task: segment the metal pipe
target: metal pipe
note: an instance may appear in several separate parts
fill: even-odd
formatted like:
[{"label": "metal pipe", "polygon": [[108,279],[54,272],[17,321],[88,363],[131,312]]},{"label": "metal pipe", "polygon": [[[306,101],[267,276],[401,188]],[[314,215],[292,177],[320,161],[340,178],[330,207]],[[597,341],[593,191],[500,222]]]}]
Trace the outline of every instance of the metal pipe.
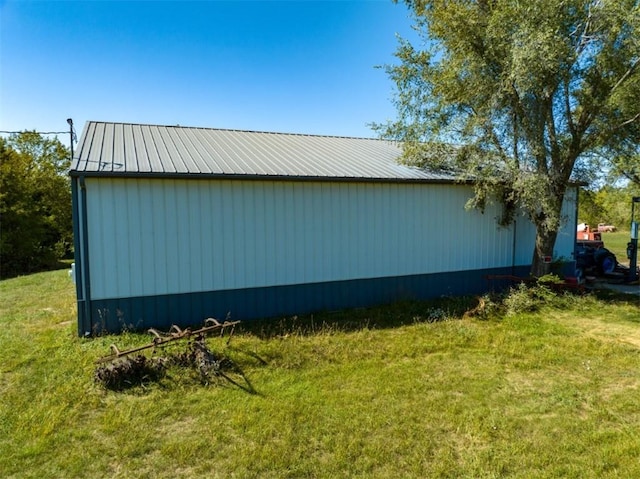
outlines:
[{"label": "metal pipe", "polygon": [[69,119],[68,117],[67,122],[69,125],[70,143],[71,163],[73,163],[74,151],[73,142],[74,144],[74,134],[73,121],[70,117]]},{"label": "metal pipe", "polygon": [[81,210],[79,219],[82,237],[82,248],[81,252],[84,284],[82,285],[84,293],[84,318],[82,335],[88,336],[97,332],[93,330],[94,324],[92,316],[91,293],[90,267],[89,254],[88,225],[87,200],[87,193],[85,177],[80,175],[79,179],[80,191],[79,189]]},{"label": "metal pipe", "polygon": [[628,282],[633,282],[639,279],[637,268],[638,256],[638,236],[639,224],[635,217],[635,207],[636,203],[640,203],[640,197],[632,197],[631,227],[630,237],[631,235],[629,246],[630,250],[629,261],[630,259]]},{"label": "metal pipe", "polygon": [[211,332],[215,330],[223,330],[227,327],[234,327],[241,322],[236,320],[232,322],[226,321],[221,323],[212,318],[208,318],[205,322],[205,326],[197,330],[192,331],[191,329],[181,330],[175,326],[175,332],[172,333],[174,326],[170,329],[170,336],[163,336],[156,330],[152,328],[147,331],[154,336],[151,343],[133,348],[121,352],[114,343],[110,347],[112,354],[101,358],[96,361],[98,363],[108,362],[133,353],[163,345],[169,342]]}]

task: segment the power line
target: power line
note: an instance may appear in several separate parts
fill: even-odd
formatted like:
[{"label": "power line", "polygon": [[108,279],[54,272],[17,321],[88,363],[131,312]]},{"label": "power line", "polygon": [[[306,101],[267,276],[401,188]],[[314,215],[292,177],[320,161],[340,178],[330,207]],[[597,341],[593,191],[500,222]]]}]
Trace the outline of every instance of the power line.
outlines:
[{"label": "power line", "polygon": [[[54,131],[46,132],[30,130],[23,130],[19,131],[0,131],[0,134],[12,134],[33,133],[43,135],[48,135],[69,134],[69,131]],[[73,126],[73,122],[70,123],[72,138],[74,142],[77,142],[77,138],[75,130]]]},{"label": "power line", "polygon": [[77,142],[77,137],[72,119],[70,118],[66,120],[69,126],[69,131],[62,131],[44,132],[24,130],[22,131],[6,131],[0,130],[0,134],[8,134],[12,135],[15,134],[30,133],[34,133],[40,135],[49,135],[70,134],[70,143],[71,161],[73,161],[74,153],[74,142]]},{"label": "power line", "polygon": [[23,130],[21,131],[0,131],[0,133],[5,134],[13,134],[30,133],[34,133],[43,135],[56,134],[66,134],[70,133],[67,131],[47,132],[42,132],[27,130]]}]

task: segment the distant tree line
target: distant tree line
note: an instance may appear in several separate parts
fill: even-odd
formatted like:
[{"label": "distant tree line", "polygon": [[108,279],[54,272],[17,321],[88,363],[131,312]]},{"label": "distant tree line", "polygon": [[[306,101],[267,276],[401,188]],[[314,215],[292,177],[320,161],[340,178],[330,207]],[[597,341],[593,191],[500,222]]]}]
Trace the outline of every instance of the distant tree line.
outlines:
[{"label": "distant tree line", "polygon": [[68,175],[70,160],[69,150],[57,138],[51,139],[32,131],[25,131],[0,140],[0,277],[5,278],[56,267],[60,259],[71,256],[73,249],[73,241],[70,182]]},{"label": "distant tree line", "polygon": [[629,230],[631,217],[631,200],[633,196],[640,196],[640,184],[629,182],[624,186],[619,186],[605,185],[598,189],[584,189],[580,192],[579,203],[578,222],[585,223],[595,227],[598,223],[605,223],[613,225],[622,230]]}]

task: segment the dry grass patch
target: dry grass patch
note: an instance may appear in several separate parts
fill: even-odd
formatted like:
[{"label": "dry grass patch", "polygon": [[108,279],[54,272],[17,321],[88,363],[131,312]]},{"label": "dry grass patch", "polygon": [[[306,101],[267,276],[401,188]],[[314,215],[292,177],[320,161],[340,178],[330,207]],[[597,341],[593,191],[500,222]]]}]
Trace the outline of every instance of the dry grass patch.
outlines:
[{"label": "dry grass patch", "polygon": [[574,328],[582,332],[588,337],[598,341],[608,341],[616,344],[629,345],[640,350],[640,324],[634,323],[611,321],[611,315],[596,314],[589,316],[582,317],[573,324]]}]

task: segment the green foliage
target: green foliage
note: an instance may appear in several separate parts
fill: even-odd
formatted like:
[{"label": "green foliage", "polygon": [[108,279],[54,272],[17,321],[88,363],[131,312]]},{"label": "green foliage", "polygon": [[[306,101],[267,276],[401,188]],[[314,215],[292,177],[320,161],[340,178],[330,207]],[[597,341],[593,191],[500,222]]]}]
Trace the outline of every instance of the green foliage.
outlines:
[{"label": "green foliage", "polygon": [[599,160],[637,152],[640,141],[640,41],[640,6],[638,0],[543,0],[534,2],[467,0],[405,0],[424,39],[424,49],[418,49],[405,40],[401,42],[396,54],[400,63],[386,68],[397,89],[396,104],[399,119],[387,124],[374,126],[383,137],[403,142],[406,162],[456,172],[461,179],[475,179],[476,197],[472,204],[481,207],[488,201],[500,201],[506,206],[503,221],[509,221],[514,208],[521,206],[535,224],[537,233],[533,272],[537,277],[549,271],[540,258],[552,253],[558,230],[562,222],[561,207],[567,187],[572,178],[591,180]]},{"label": "green foliage", "polygon": [[[622,155],[616,156],[612,161],[613,163],[612,178],[620,177],[628,180],[636,186],[636,188],[640,188],[640,153],[638,153],[626,156]],[[635,148],[638,148],[637,144]]]},{"label": "green foliage", "polygon": [[605,223],[613,225],[620,229],[628,230],[630,228],[631,208],[631,200],[633,196],[640,196],[640,186],[630,183],[626,186],[622,187],[615,187],[610,185],[606,185],[595,191],[587,189],[580,191],[578,216],[579,222],[588,224],[594,228],[600,223]]},{"label": "green foliage", "polygon": [[483,305],[484,315],[493,318],[500,318],[552,309],[560,310],[565,309],[574,309],[583,303],[588,302],[587,298],[570,291],[563,291],[557,287],[564,282],[557,274],[549,274],[539,277],[534,281],[522,282],[510,288],[506,292],[496,295],[487,295],[483,297]]},{"label": "green foliage", "polygon": [[0,214],[1,220],[0,253],[1,277],[8,277],[53,267],[59,259],[70,253],[73,243],[71,209],[71,196],[69,179],[66,174],[70,164],[69,151],[56,139],[48,139],[34,132],[25,132],[7,138],[0,138]]},{"label": "green foliage", "polygon": [[560,293],[552,289],[552,284],[557,283],[557,277],[550,275],[539,278],[538,282],[533,285],[529,285],[521,283],[515,287],[511,288],[502,301],[505,314],[509,316],[519,314],[536,312],[544,308],[566,308],[577,302],[580,298],[570,293]]}]

